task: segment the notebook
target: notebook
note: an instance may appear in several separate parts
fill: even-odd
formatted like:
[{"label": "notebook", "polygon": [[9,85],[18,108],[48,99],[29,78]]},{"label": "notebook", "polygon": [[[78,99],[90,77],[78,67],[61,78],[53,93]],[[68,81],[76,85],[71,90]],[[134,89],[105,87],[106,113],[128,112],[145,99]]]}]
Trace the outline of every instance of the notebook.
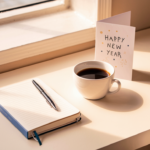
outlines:
[{"label": "notebook", "polygon": [[58,112],[54,109],[47,103],[45,99],[36,88],[32,82],[32,78],[31,80],[27,80],[19,83],[4,87],[0,89],[0,110],[3,115],[28,139],[33,137],[34,130],[38,135],[58,128],[72,123],[77,122],[80,120],[80,111],[64,99],[48,86],[43,82],[39,79],[37,78],[33,80],[35,80],[49,96],[54,102],[58,110]]}]

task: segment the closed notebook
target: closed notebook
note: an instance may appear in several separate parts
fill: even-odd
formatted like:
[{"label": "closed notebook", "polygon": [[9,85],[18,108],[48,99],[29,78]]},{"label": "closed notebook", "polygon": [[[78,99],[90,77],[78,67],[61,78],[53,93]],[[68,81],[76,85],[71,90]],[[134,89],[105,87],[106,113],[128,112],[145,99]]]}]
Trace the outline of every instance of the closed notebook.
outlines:
[{"label": "closed notebook", "polygon": [[33,134],[32,134],[35,130],[37,134],[41,134],[60,127],[76,122],[80,119],[80,114],[79,110],[69,103],[59,95],[43,82],[39,79],[34,79],[42,88],[49,96],[54,102],[58,110],[58,112],[54,109],[47,103],[45,99],[36,88],[33,84],[31,79],[29,80],[8,86],[0,89],[0,110],[5,117],[24,135],[27,139],[31,138]]}]

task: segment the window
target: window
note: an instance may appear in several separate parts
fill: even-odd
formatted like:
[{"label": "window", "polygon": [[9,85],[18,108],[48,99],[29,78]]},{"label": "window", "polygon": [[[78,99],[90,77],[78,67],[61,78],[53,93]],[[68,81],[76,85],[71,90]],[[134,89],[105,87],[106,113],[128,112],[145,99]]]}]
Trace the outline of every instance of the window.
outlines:
[{"label": "window", "polygon": [[0,0],[0,12],[10,11],[11,10],[18,9],[24,7],[26,7],[42,3],[45,2],[52,1],[54,0]]}]

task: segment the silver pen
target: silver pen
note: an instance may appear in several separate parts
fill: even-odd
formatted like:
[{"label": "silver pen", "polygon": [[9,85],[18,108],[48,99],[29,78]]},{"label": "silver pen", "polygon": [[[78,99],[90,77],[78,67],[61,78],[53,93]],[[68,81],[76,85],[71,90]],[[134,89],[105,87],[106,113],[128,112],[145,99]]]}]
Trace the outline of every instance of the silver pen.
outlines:
[{"label": "silver pen", "polygon": [[47,101],[49,104],[50,102],[51,107],[52,106],[56,111],[57,109],[54,103],[50,98],[45,92],[39,85],[36,81],[32,80],[32,82],[39,91],[44,97]]}]

